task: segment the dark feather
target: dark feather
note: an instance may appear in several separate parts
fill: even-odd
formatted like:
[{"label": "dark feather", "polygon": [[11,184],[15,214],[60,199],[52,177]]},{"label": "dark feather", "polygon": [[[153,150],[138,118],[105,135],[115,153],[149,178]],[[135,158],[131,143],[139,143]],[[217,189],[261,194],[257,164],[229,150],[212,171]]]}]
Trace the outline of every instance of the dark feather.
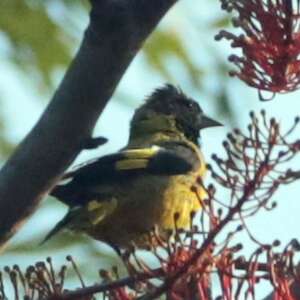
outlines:
[{"label": "dark feather", "polygon": [[91,190],[95,186],[99,187],[105,184],[111,184],[124,181],[128,182],[138,176],[147,174],[156,175],[177,175],[187,173],[193,169],[198,168],[200,162],[193,150],[183,143],[171,142],[162,144],[159,151],[154,155],[149,158],[145,167],[137,167],[134,165],[129,169],[120,170],[115,166],[119,162],[128,159],[125,154],[126,150],[113,154],[101,157],[97,160],[85,165],[80,168],[66,174],[63,178],[71,180],[66,184],[57,185],[51,192],[51,195],[57,198],[68,205],[74,206],[77,205],[82,205],[91,199],[96,198],[101,198],[100,194],[95,195]]},{"label": "dark feather", "polygon": [[55,226],[46,236],[42,241],[40,244],[41,245],[42,245],[59,232],[64,228],[66,228],[67,224],[71,221],[74,216],[76,216],[78,208],[75,207],[68,211],[68,212],[61,221],[58,222]]}]

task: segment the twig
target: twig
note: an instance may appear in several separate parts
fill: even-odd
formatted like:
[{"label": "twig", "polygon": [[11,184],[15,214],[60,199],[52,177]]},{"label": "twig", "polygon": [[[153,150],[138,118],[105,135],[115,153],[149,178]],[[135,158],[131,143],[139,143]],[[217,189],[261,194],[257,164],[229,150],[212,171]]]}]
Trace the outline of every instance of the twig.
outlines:
[{"label": "twig", "polygon": [[144,273],[137,275],[124,278],[110,282],[81,288],[75,291],[70,291],[65,293],[61,295],[55,295],[51,296],[48,300],[74,300],[98,293],[115,289],[133,284],[137,282],[153,278],[157,278],[159,276],[163,275],[163,271],[160,267],[159,269],[152,270],[151,273]]}]

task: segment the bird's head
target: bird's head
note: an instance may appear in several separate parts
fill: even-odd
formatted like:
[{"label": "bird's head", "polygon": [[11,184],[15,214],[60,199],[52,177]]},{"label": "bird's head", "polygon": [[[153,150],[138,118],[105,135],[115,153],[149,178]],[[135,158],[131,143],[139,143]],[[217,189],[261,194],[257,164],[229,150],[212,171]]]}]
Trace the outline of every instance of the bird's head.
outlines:
[{"label": "bird's head", "polygon": [[[168,84],[161,88],[157,89],[147,98],[145,103],[136,110],[131,123],[132,128],[135,125],[145,121],[153,122],[153,126],[159,130],[164,129],[168,130],[168,126],[165,128],[165,123],[160,121],[172,121],[176,129],[185,135],[185,137],[197,144],[201,129],[217,126],[222,126],[222,124],[205,115],[198,103],[194,100],[188,97],[179,89],[170,84]],[[159,128],[160,124],[161,123],[164,128]]]}]

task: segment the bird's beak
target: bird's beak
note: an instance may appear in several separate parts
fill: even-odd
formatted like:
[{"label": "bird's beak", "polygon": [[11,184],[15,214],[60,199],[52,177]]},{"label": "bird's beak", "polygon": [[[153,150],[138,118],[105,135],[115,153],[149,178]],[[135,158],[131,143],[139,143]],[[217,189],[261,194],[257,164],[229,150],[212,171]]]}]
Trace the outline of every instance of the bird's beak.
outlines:
[{"label": "bird's beak", "polygon": [[205,115],[202,115],[201,119],[200,128],[201,129],[212,127],[223,126],[223,124]]}]

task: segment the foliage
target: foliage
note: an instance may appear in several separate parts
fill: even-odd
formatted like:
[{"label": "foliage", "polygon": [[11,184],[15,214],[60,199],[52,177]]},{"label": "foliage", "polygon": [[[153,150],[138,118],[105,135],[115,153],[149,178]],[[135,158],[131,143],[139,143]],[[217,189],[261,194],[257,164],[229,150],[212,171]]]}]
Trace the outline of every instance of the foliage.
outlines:
[{"label": "foliage", "polygon": [[1,18],[0,19],[0,29],[6,38],[10,48],[6,57],[25,72],[38,72],[42,77],[42,83],[48,86],[51,84],[51,73],[56,68],[65,64],[70,61],[70,35],[62,31],[60,25],[50,16],[47,1],[38,2],[13,0],[9,1],[5,0],[0,3]]}]

